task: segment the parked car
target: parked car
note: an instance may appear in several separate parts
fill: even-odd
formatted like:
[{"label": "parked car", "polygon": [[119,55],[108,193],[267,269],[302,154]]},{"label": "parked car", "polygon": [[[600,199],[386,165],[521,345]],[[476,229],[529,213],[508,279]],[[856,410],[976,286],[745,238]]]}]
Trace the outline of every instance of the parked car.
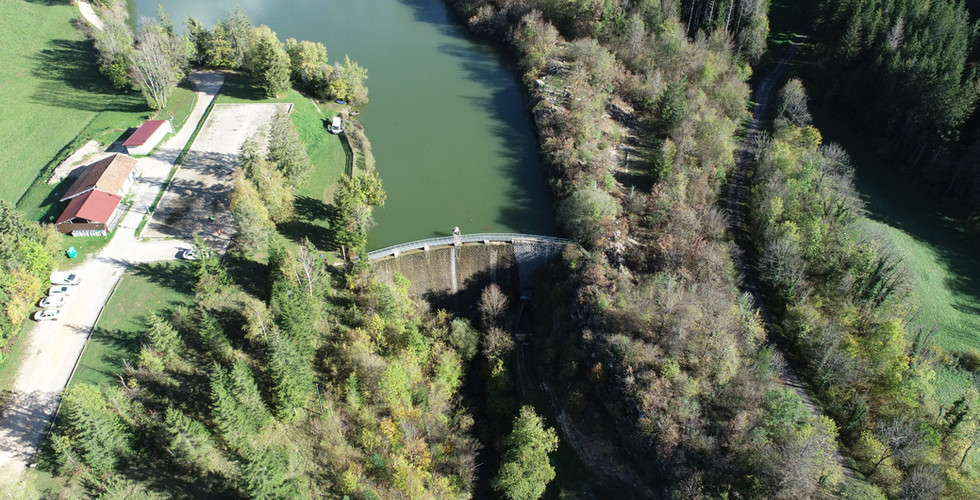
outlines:
[{"label": "parked car", "polygon": [[65,301],[65,295],[55,295],[42,298],[39,303],[39,306],[43,308],[59,308],[64,305]]},{"label": "parked car", "polygon": [[72,287],[65,285],[54,286],[50,287],[48,291],[48,295],[54,297],[52,296],[64,295],[66,296],[71,294]]},{"label": "parked car", "polygon": [[65,285],[72,286],[80,284],[80,277],[74,273],[70,272],[57,272],[52,274],[51,279],[51,284],[56,285]]},{"label": "parked car", "polygon": [[331,124],[328,129],[331,134],[339,134],[343,132],[342,124],[342,120],[339,116],[333,118]]},{"label": "parked car", "polygon": [[180,255],[182,259],[187,260],[197,260],[198,257],[196,249],[197,248],[192,248],[194,247],[183,250]]},{"label": "parked car", "polygon": [[33,315],[33,319],[36,321],[54,321],[58,319],[61,313],[61,309],[55,308],[49,308],[47,309],[43,309],[36,311]]}]

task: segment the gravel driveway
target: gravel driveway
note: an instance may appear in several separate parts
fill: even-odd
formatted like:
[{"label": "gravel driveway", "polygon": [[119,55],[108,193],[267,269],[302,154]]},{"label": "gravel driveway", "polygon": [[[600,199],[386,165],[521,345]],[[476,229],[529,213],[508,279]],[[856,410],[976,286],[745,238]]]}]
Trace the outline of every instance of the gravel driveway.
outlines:
[{"label": "gravel driveway", "polygon": [[231,214],[229,208],[229,200],[232,189],[232,174],[238,166],[238,157],[242,143],[257,131],[264,133],[278,108],[288,109],[292,106],[288,104],[219,104],[214,106],[168,190],[164,195],[142,235],[149,238],[176,238],[189,239],[196,233],[208,240],[214,248],[224,248],[234,233]]}]

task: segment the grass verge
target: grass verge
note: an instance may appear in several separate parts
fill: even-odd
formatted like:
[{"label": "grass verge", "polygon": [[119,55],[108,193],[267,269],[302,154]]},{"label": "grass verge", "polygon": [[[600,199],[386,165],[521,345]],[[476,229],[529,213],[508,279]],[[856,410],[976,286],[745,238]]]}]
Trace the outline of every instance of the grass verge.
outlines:
[{"label": "grass verge", "polygon": [[193,300],[193,272],[191,266],[184,262],[170,262],[143,265],[129,270],[108,302],[91,338],[86,347],[70,385],[80,383],[103,384],[114,382],[116,374],[123,372],[123,360],[132,360],[138,353],[143,342],[147,316],[152,313],[165,313],[180,304],[190,304]]},{"label": "grass verge", "polygon": [[16,336],[9,340],[4,352],[0,356],[0,408],[2,408],[5,396],[12,387],[16,379],[20,367],[27,352],[28,352],[30,332],[33,326],[33,322],[29,320],[25,320]]},{"label": "grass verge", "polygon": [[156,195],[153,202],[148,209],[148,213],[143,216],[141,221],[135,230],[135,234],[139,236],[165,193],[180,167],[187,153],[192,146],[218,99],[213,99],[208,106],[182,150],[175,160],[164,186]]},{"label": "grass verge", "polygon": [[346,157],[338,136],[329,134],[323,121],[329,120],[345,107],[330,103],[315,104],[311,99],[294,90],[288,91],[284,97],[273,99],[265,98],[262,93],[248,82],[246,76],[241,74],[229,74],[217,101],[224,104],[245,103],[270,103],[277,102],[294,104],[291,119],[299,132],[313,166],[313,171],[303,186],[295,192],[299,196],[304,196],[323,201],[330,187],[344,174]]},{"label": "grass verge", "polygon": [[296,219],[279,226],[279,232],[295,241],[306,237],[323,252],[331,263],[339,260],[335,253],[327,250],[333,246],[327,241],[329,207],[325,203],[332,198],[332,189],[340,177],[345,174],[347,159],[340,137],[329,133],[324,125],[346,107],[330,103],[315,104],[313,100],[292,89],[281,98],[273,99],[265,98],[261,91],[250,84],[244,74],[229,74],[217,100],[221,104],[252,103],[293,103],[291,117],[307,150],[313,169],[305,183],[296,190]]},{"label": "grass verge", "polygon": [[174,91],[171,95],[165,108],[156,113],[155,119],[164,120],[171,120],[175,134],[185,124],[196,103],[196,95],[192,88],[191,83],[185,79]]}]

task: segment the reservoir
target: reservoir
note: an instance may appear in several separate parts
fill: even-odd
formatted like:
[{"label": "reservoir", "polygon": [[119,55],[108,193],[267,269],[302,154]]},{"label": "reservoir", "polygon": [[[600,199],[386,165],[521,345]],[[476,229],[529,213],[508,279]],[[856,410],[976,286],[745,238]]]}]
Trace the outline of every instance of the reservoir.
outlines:
[{"label": "reservoir", "polygon": [[[330,61],[343,61],[345,54],[368,69],[369,104],[361,108],[360,119],[373,146],[379,172],[388,196],[385,207],[375,211],[376,225],[369,234],[368,250],[419,239],[449,235],[456,225],[465,233],[488,232],[517,232],[547,235],[554,234],[554,219],[548,189],[538,158],[532,125],[513,74],[508,69],[509,60],[497,47],[469,35],[451,16],[441,0],[162,0],[158,1],[177,25],[190,15],[210,28],[240,4],[254,25],[269,25],[282,41],[290,37],[320,42],[326,46]],[[138,16],[155,16],[158,2],[138,1]]]}]

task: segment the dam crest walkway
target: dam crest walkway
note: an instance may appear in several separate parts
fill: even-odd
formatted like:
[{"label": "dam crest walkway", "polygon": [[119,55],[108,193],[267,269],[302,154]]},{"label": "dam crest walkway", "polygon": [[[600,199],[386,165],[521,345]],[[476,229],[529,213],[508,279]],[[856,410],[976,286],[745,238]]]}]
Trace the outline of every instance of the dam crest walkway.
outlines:
[{"label": "dam crest walkway", "polygon": [[532,244],[554,246],[562,246],[576,243],[571,240],[548,236],[513,233],[476,233],[417,240],[383,248],[368,253],[368,259],[371,261],[398,256],[402,253],[417,250],[426,250],[436,247],[453,245],[457,246],[469,243],[511,243]]}]

